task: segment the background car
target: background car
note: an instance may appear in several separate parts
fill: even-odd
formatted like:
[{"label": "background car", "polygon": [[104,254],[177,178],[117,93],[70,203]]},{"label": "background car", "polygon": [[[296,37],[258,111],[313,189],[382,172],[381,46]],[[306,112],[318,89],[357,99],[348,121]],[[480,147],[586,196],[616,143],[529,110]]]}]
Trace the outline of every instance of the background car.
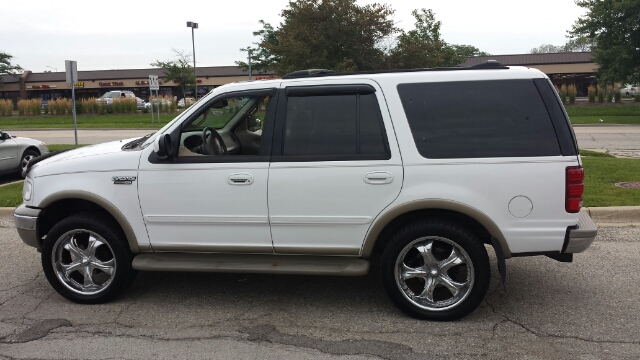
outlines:
[{"label": "background car", "polygon": [[23,168],[25,168],[30,160],[34,158],[49,153],[48,149],[44,143],[40,141],[28,138],[14,137],[7,133],[0,131],[0,174],[15,172],[22,172]]},{"label": "background car", "polygon": [[[186,106],[189,106],[195,103],[195,99],[191,97],[187,97],[186,100]],[[183,98],[178,101],[177,105],[181,107],[185,107],[185,98]]]},{"label": "background car", "polygon": [[113,90],[115,91],[110,91],[104,94],[99,98],[97,100],[98,103],[103,103],[104,101],[104,104],[109,105],[113,103],[113,99],[120,98],[136,98],[135,94],[131,91],[123,90]]},{"label": "background car", "polygon": [[140,110],[144,109],[146,106],[144,105],[146,105],[144,100],[138,97],[136,97],[137,105],[137,109]]},{"label": "background car", "polygon": [[638,88],[639,90],[640,86],[636,85],[630,85],[628,84],[624,86],[620,91],[623,96],[635,96],[638,92]]}]

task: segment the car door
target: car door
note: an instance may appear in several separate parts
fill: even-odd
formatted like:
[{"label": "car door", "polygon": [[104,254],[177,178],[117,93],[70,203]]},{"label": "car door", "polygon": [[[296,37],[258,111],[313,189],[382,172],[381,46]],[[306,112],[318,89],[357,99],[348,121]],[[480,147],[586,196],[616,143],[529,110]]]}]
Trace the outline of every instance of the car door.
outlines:
[{"label": "car door", "polygon": [[403,168],[393,129],[382,91],[374,81],[349,79],[349,83],[316,79],[283,84],[279,101],[272,160],[269,172],[269,206],[271,229],[275,253],[288,254],[359,255],[363,240],[374,218],[398,196],[403,182]]},{"label": "car door", "polygon": [[0,132],[0,171],[4,171],[12,169],[18,166],[18,149],[17,142],[13,139],[6,133]]},{"label": "car door", "polygon": [[[167,161],[157,159],[152,151],[141,157],[138,184],[141,209],[153,251],[269,253],[273,252],[268,218],[267,197],[267,185],[271,139],[267,134],[272,134],[276,103],[272,101],[277,89],[262,89],[221,95],[203,103],[178,129],[180,145],[177,157]],[[213,129],[225,144],[227,155],[206,155],[200,137],[206,128]],[[253,137],[250,144],[235,133],[249,132],[246,122],[254,122],[256,116],[264,118],[264,129],[260,129],[260,138]],[[243,151],[257,145],[259,150]],[[212,131],[206,139],[216,137]]]}]

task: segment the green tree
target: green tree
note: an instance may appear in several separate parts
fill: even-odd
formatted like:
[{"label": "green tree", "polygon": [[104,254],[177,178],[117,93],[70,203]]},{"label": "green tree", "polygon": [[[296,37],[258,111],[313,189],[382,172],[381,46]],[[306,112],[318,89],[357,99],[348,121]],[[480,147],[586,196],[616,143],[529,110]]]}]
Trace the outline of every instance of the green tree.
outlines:
[{"label": "green tree", "polygon": [[532,54],[547,53],[557,53],[564,52],[566,51],[564,46],[557,46],[550,44],[543,44],[539,46],[530,50],[531,55]]},{"label": "green tree", "polygon": [[[261,30],[253,32],[253,35],[260,37],[259,41],[254,43],[258,47],[254,48],[251,47],[240,49],[241,51],[246,52],[251,49],[252,51],[251,59],[252,65],[252,71],[255,71],[259,73],[263,73],[271,69],[278,60],[278,58],[272,53],[271,48],[275,47],[279,44],[276,30],[268,23],[263,20],[258,21],[263,27]],[[244,61],[236,61],[235,63],[244,70],[248,70],[248,63]]]},{"label": "green tree", "polygon": [[193,67],[190,65],[191,61],[190,55],[178,50],[173,49],[175,56],[175,60],[162,61],[158,60],[150,65],[164,69],[163,82],[173,81],[180,84],[178,85],[182,89],[183,97],[185,99],[185,89],[190,86],[194,86],[196,79],[194,73]]},{"label": "green tree", "polygon": [[397,45],[391,51],[388,61],[388,68],[406,68],[404,69],[416,68],[455,66],[461,64],[464,60],[464,52],[468,51],[468,48],[457,48],[445,42],[442,38],[440,32],[441,22],[435,20],[435,15],[431,9],[422,9],[411,12],[415,19],[415,29],[407,32],[402,32],[398,37]]},{"label": "green tree", "polygon": [[621,82],[640,83],[640,1],[636,0],[578,0],[575,4],[586,9],[587,13],[576,21],[569,33],[572,39],[585,38],[595,45],[592,49],[594,53],[594,60],[599,66],[599,74],[601,79],[608,83]]},{"label": "green tree", "polygon": [[[385,53],[376,46],[381,40],[397,31],[391,18],[393,11],[388,5],[373,4],[360,6],[354,0],[294,0],[281,13],[283,20],[277,29],[262,21],[263,29],[253,34],[261,37],[255,57],[256,62],[263,69],[270,69],[281,75],[301,69],[324,68],[342,71],[375,70],[384,66]],[[244,62],[238,62],[240,66],[245,66]]]},{"label": "green tree", "polygon": [[19,65],[15,65],[11,64],[11,59],[14,57],[8,53],[0,52],[0,88],[4,85],[2,77],[4,75],[11,75],[19,73],[23,70]]},{"label": "green tree", "polygon": [[486,52],[482,51],[481,51],[477,48],[473,46],[469,45],[452,45],[452,46],[458,55],[462,57],[484,56],[489,56],[492,55]]}]

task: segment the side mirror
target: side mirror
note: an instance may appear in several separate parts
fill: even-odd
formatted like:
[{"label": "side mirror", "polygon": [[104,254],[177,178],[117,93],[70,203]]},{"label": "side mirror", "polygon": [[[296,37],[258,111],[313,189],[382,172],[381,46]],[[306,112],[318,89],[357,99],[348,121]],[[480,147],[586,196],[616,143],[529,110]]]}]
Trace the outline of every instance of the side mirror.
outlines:
[{"label": "side mirror", "polygon": [[160,159],[170,159],[174,157],[174,152],[171,138],[170,134],[165,134],[157,137],[154,143],[154,151]]},{"label": "side mirror", "polygon": [[225,98],[225,100],[221,100],[216,102],[212,105],[212,108],[214,108],[218,109],[223,108],[228,106],[228,102]]},{"label": "side mirror", "polygon": [[249,131],[254,132],[261,129],[262,125],[261,121],[258,117],[251,115],[247,117],[247,127]]}]

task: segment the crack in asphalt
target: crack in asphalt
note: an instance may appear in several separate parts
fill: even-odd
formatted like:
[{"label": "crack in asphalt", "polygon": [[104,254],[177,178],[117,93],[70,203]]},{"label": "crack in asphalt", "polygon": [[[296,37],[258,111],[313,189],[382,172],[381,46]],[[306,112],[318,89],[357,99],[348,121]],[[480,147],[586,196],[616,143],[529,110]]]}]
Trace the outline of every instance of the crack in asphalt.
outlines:
[{"label": "crack in asphalt", "polygon": [[386,360],[417,359],[424,359],[424,354],[414,352],[412,348],[406,345],[393,342],[373,340],[344,340],[338,341],[324,340],[303,335],[295,335],[285,334],[277,330],[275,326],[266,324],[243,328],[239,331],[248,335],[247,340],[253,342],[265,342],[291,346],[308,349],[313,349],[327,354],[336,355],[362,355],[379,357]]},{"label": "crack in asphalt", "polygon": [[[640,345],[640,341],[626,341],[604,340],[599,340],[586,338],[578,336],[566,335],[562,335],[546,333],[540,331],[536,331],[524,324],[512,319],[496,310],[492,304],[487,300],[485,302],[494,313],[502,317],[504,320],[509,322],[520,327],[531,334],[537,337],[542,337],[562,339],[569,339],[578,340],[590,343],[599,344],[606,344],[608,343],[613,344]],[[496,327],[500,324],[496,324]]]},{"label": "crack in asphalt", "polygon": [[4,343],[24,343],[40,339],[48,335],[51,330],[61,327],[71,327],[72,325],[70,321],[66,319],[47,319],[36,323],[20,333],[8,336],[1,340]]}]

